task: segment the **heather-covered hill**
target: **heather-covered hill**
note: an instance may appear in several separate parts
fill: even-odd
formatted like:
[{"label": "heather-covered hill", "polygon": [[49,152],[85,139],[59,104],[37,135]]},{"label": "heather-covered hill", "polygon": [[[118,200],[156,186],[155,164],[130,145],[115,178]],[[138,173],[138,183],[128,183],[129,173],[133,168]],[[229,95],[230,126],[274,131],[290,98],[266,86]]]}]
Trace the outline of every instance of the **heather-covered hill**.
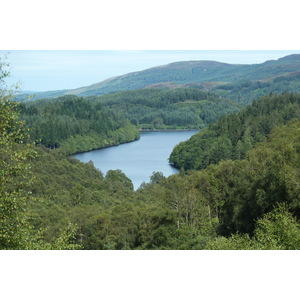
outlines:
[{"label": "heather-covered hill", "polygon": [[[300,54],[294,54],[276,60],[272,60],[259,64],[230,64],[213,61],[189,61],[177,62],[115,77],[103,81],[92,85],[72,90],[37,93],[33,99],[38,99],[52,97],[56,97],[68,94],[80,96],[92,96],[128,90],[134,90],[149,87],[160,87],[171,88],[192,86],[205,90],[213,90],[223,96],[245,104],[250,103],[254,97],[259,97],[272,91],[277,92],[284,92],[288,83],[288,91],[300,92],[299,76],[300,68]],[[282,86],[282,81],[286,81]]]}]

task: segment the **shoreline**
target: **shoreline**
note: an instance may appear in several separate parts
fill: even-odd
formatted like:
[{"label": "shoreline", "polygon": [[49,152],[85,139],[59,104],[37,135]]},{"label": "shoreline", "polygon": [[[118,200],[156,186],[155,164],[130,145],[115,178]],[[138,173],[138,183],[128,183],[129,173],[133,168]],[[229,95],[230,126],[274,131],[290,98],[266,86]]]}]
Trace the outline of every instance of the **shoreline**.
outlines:
[{"label": "shoreline", "polygon": [[[202,129],[150,129],[138,129],[139,133],[143,133],[160,132],[176,132],[176,131],[180,132],[185,131],[199,131]],[[72,156],[79,154],[85,153],[97,150],[106,149],[108,148],[120,146],[120,145],[134,142],[140,140],[140,137],[136,139],[131,141],[127,141],[122,143],[109,145],[102,147],[89,150],[85,151],[81,151],[74,153],[68,154],[68,157],[75,158]]]},{"label": "shoreline", "polygon": [[202,129],[196,128],[192,129],[138,129],[140,133],[147,132],[161,132],[176,131],[199,131]]},{"label": "shoreline", "polygon": [[120,145],[134,142],[139,140],[140,138],[139,136],[138,138],[133,140],[120,143],[116,144],[109,145],[102,147],[89,150],[77,152],[75,153],[69,154],[68,157],[72,157],[74,155],[85,153],[97,150],[105,149],[107,148],[116,147]]}]

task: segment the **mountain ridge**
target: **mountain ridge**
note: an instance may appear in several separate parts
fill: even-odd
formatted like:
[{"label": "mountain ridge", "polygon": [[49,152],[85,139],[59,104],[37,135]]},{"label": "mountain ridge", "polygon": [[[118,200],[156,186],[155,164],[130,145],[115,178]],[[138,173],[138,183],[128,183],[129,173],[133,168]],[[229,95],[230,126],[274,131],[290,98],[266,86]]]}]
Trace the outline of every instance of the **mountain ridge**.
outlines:
[{"label": "mountain ridge", "polygon": [[50,98],[65,95],[90,96],[99,95],[127,90],[132,90],[144,88],[151,86],[160,86],[166,83],[180,87],[180,85],[188,85],[212,82],[230,83],[242,80],[258,81],[281,76],[287,76],[291,73],[300,71],[300,54],[293,54],[274,60],[269,60],[262,63],[254,64],[232,64],[210,60],[195,60],[174,62],[164,65],[152,67],[141,71],[132,72],[118,76],[115,76],[91,85],[70,90],[52,91],[37,93],[33,99]]}]

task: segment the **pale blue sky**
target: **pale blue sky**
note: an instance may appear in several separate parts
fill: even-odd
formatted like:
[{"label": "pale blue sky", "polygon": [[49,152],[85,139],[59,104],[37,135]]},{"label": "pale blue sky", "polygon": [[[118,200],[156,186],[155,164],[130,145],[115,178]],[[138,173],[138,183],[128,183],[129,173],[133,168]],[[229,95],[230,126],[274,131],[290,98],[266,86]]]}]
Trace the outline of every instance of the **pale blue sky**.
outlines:
[{"label": "pale blue sky", "polygon": [[[300,53],[300,50],[260,50],[256,51],[252,50],[216,50],[212,51],[206,50],[147,50],[130,51],[86,50],[13,50],[8,54],[7,61],[10,65],[11,69],[11,76],[9,83],[21,82],[23,90],[43,91],[65,89],[71,89],[89,85],[96,83],[114,76],[122,75],[131,72],[143,70],[152,67],[166,64],[177,61],[200,60],[212,60],[229,63],[242,64],[262,63],[267,60],[276,59],[294,53]],[[9,51],[0,50],[0,58]]]}]

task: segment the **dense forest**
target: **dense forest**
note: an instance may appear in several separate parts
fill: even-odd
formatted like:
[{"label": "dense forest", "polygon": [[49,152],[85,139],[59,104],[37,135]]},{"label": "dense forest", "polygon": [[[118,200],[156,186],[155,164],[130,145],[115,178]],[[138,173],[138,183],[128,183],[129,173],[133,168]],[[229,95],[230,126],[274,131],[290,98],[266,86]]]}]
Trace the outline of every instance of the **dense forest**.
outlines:
[{"label": "dense forest", "polygon": [[139,133],[136,127],[131,124],[123,115],[120,111],[104,107],[100,104],[91,102],[86,99],[73,96],[65,96],[53,101],[38,101],[26,104],[22,103],[20,107],[22,119],[26,121],[27,127],[31,129],[30,138],[37,144],[41,144],[49,148],[54,149],[61,147],[69,154],[73,153],[86,151],[116,145],[126,142],[133,141],[139,138]]},{"label": "dense forest", "polygon": [[[91,162],[86,164],[69,157],[69,153],[82,149],[78,146],[69,149],[71,138],[80,143],[87,137],[91,141],[94,134],[108,141],[122,142],[121,137],[127,138],[126,133],[136,139],[137,128],[126,117],[126,104],[117,111],[113,105],[119,106],[121,98],[119,94],[88,99],[69,96],[59,100],[55,99],[28,105],[14,102],[11,94],[0,88],[0,170],[1,174],[0,191],[0,249],[7,249],[178,249],[300,249],[300,135],[299,94],[287,93],[265,96],[243,110],[223,117],[175,149],[171,156],[171,161],[182,169],[180,173],[166,178],[162,173],[154,172],[149,183],[145,183],[135,192],[131,180],[119,170],[109,171],[105,176],[95,168]],[[190,96],[183,100],[174,100],[174,105],[185,105]],[[129,112],[137,98],[132,97],[127,108]],[[209,100],[210,93],[195,101]],[[7,75],[1,72],[0,79],[1,84]],[[114,105],[109,98],[117,97]],[[152,101],[150,96],[142,101]]]},{"label": "dense forest", "polygon": [[175,90],[157,89],[144,89],[133,91],[129,91],[88,98],[114,110],[119,111],[135,125],[142,129],[195,129],[202,128],[218,119],[222,116],[235,111],[239,111],[242,107],[234,102],[226,99],[221,99],[217,94],[206,92],[191,88],[180,88]]},{"label": "dense forest", "polygon": [[51,149],[62,148],[68,154],[106,147],[132,141],[139,138],[138,130],[177,129],[195,129],[202,128],[228,113],[240,110],[240,106],[228,100],[221,100],[218,95],[193,89],[164,90],[154,89],[124,92],[96,97],[86,98],[68,95],[54,99],[48,99],[31,102],[22,102],[20,107],[22,119],[26,121],[26,126],[31,129],[30,138],[37,144],[41,144]]},{"label": "dense forest", "polygon": [[247,105],[253,102],[253,100],[272,93],[278,93],[276,94],[287,92],[300,93],[300,74],[297,72],[291,74],[277,77],[265,80],[240,80],[233,83],[221,84],[216,87],[212,88],[211,91],[216,93],[223,97],[230,99],[244,105]]},{"label": "dense forest", "polygon": [[284,93],[280,95],[275,94],[262,97],[259,101],[256,101],[250,106],[238,113],[223,117],[218,121],[192,137],[189,141],[182,143],[175,147],[170,157],[170,162],[178,168],[182,168],[186,170],[193,169],[203,169],[212,164],[216,164],[222,160],[233,159],[244,159],[248,150],[252,149],[257,143],[265,141],[267,137],[275,126],[286,124],[289,121],[295,118],[300,120],[300,99],[299,94]]}]

